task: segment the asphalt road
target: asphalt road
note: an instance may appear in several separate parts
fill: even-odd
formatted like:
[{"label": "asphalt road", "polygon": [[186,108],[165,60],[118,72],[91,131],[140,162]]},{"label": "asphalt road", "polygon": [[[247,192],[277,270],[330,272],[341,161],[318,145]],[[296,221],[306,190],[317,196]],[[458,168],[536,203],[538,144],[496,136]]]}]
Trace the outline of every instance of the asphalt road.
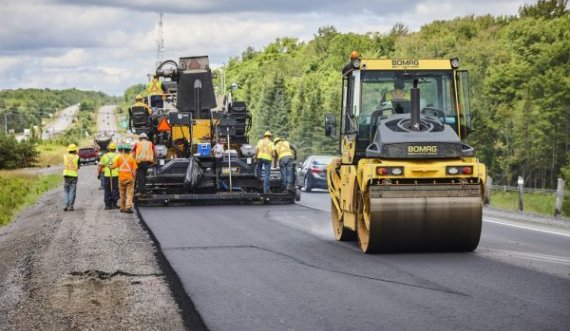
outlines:
[{"label": "asphalt road", "polygon": [[44,127],[42,135],[42,139],[48,139],[62,132],[68,128],[72,123],[75,115],[79,109],[79,105],[74,105],[64,109],[58,113],[54,121]]},{"label": "asphalt road", "polygon": [[570,323],[570,234],[565,231],[492,219],[485,220],[480,247],[474,253],[447,253],[363,255],[355,243],[342,243],[334,241],[330,224],[330,201],[326,192],[303,193],[301,204],[290,206],[238,206],[150,208],[140,208],[141,215],[156,237],[165,255],[181,279],[187,292],[210,330],[381,330],[402,329],[435,330],[488,330],[492,329],[541,330],[567,330]]}]

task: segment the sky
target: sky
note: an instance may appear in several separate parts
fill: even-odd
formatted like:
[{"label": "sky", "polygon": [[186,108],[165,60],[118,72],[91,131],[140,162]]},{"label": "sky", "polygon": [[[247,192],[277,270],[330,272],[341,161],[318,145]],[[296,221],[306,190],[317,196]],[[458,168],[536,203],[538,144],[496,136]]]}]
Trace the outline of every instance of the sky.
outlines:
[{"label": "sky", "polygon": [[238,56],[249,46],[259,49],[280,37],[294,37],[304,41],[310,40],[321,26],[334,26],[339,32],[388,32],[395,23],[400,22],[406,25],[413,31],[434,20],[446,20],[468,15],[516,15],[519,7],[535,0],[261,0],[16,0],[0,0],[0,89],[36,88],[98,90],[111,95],[122,95],[126,88],[137,83],[146,83],[148,74],[153,70],[157,60],[157,37],[159,13],[163,11],[164,60],[195,55],[209,55],[212,67],[224,65],[230,57]]}]

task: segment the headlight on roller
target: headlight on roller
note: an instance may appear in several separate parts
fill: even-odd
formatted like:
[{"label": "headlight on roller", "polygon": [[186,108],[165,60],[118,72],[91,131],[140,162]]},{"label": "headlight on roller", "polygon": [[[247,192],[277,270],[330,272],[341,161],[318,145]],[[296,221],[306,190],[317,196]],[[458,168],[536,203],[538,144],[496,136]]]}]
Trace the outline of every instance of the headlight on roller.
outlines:
[{"label": "headlight on roller", "polygon": [[376,170],[376,174],[380,176],[401,176],[403,173],[403,167],[377,167]]},{"label": "headlight on roller", "polygon": [[448,166],[446,169],[446,174],[449,175],[469,175],[473,173],[473,167],[471,166]]}]

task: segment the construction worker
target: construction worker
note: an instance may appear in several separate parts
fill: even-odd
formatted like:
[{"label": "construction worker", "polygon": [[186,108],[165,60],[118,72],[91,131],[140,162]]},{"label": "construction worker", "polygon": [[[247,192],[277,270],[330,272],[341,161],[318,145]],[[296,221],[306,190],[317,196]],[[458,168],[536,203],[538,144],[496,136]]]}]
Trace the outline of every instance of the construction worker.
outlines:
[{"label": "construction worker", "polygon": [[129,113],[132,114],[132,109],[136,107],[140,107],[144,108],[147,112],[149,116],[152,115],[152,110],[144,101],[144,99],[142,95],[138,94],[135,98],[135,102],[131,107],[129,110]]},{"label": "construction worker", "polygon": [[147,85],[146,89],[146,93],[150,98],[149,102],[151,107],[156,108],[163,108],[163,96],[167,91],[161,81],[159,80],[157,75],[155,74],[152,79]]},{"label": "construction worker", "polygon": [[387,103],[389,102],[396,113],[404,113],[405,111],[403,103],[407,103],[411,101],[411,96],[409,90],[405,90],[405,83],[403,79],[396,77],[394,81],[394,89],[386,92],[381,101],[381,109]]},{"label": "construction worker", "polygon": [[121,212],[132,213],[133,200],[135,177],[137,166],[136,162],[129,152],[131,148],[129,144],[121,144],[119,147],[120,154],[115,159],[113,165],[113,169],[118,169],[119,189],[119,206]]},{"label": "construction worker", "polygon": [[273,144],[271,140],[272,136],[271,131],[265,131],[263,138],[258,141],[255,152],[258,166],[257,167],[257,172],[259,176],[263,181],[263,193],[269,193],[270,176],[271,168],[273,161],[272,154],[273,148]]},{"label": "construction worker", "polygon": [[411,99],[410,92],[405,90],[405,81],[400,78],[395,78],[394,83],[394,89],[386,92],[383,99],[385,101],[410,101]]},{"label": "construction worker", "polygon": [[296,157],[297,147],[282,138],[276,138],[274,142],[274,146],[273,153],[274,157],[278,160],[280,170],[282,178],[282,187],[289,190],[293,190],[293,161]]},{"label": "construction worker", "polygon": [[80,165],[79,161],[79,157],[77,153],[77,146],[74,144],[70,144],[67,149],[68,153],[63,156],[63,166],[64,188],[64,198],[65,206],[64,211],[73,211],[76,194],[77,183],[78,179],[78,172]]},{"label": "construction worker", "polygon": [[139,142],[134,145],[133,152],[134,156],[138,166],[136,176],[136,192],[142,194],[146,194],[146,175],[149,167],[155,163],[155,147],[152,142],[148,141],[148,137],[145,133],[139,134]]},{"label": "construction worker", "polygon": [[98,169],[98,177],[103,176],[104,188],[104,196],[105,210],[116,209],[119,197],[119,187],[118,180],[119,170],[113,167],[115,159],[118,155],[116,153],[117,145],[113,142],[111,142],[108,147],[109,151],[102,156],[100,162]]}]

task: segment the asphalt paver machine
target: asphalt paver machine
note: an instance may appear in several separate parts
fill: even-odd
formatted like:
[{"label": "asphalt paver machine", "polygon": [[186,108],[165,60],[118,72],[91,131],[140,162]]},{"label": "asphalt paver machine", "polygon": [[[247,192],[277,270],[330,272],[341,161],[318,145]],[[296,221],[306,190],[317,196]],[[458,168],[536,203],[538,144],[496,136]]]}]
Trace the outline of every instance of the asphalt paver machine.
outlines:
[{"label": "asphalt paver machine", "polygon": [[245,102],[233,101],[227,96],[222,107],[217,108],[212,74],[207,56],[181,57],[178,62],[169,59],[157,67],[156,75],[162,78],[170,93],[165,94],[163,108],[153,108],[152,114],[142,107],[132,107],[130,113],[130,126],[132,131],[138,134],[145,132],[156,147],[157,161],[154,167],[150,168],[146,178],[146,194],[136,196],[135,200],[138,205],[210,204],[290,204],[300,197],[299,190],[293,191],[285,190],[281,184],[281,176],[279,170],[273,170],[271,176],[270,193],[263,193],[261,178],[256,172],[255,149],[249,141],[248,133],[251,126],[252,117]]}]

